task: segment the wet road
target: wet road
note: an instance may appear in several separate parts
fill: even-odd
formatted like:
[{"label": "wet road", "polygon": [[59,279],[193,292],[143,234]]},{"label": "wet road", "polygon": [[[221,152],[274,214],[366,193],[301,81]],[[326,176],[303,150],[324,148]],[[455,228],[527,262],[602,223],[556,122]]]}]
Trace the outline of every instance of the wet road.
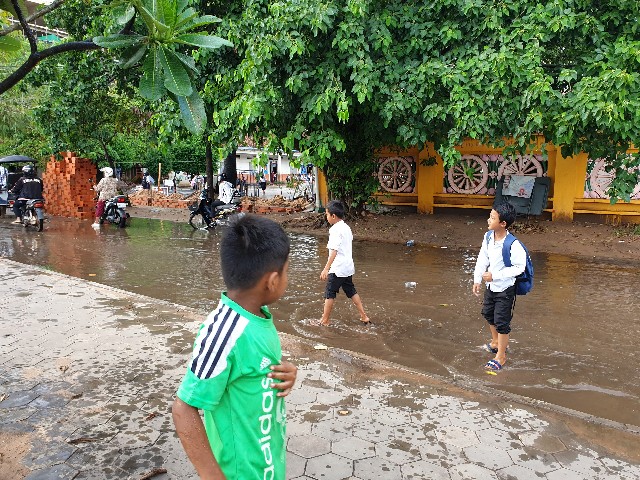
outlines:
[{"label": "wet road", "polygon": [[[272,308],[280,330],[457,380],[469,380],[624,423],[640,425],[640,385],[637,346],[640,335],[640,317],[637,313],[637,286],[640,281],[638,265],[594,261],[554,255],[532,254],[536,272],[534,292],[517,300],[507,368],[495,376],[486,374],[481,367],[491,356],[480,349],[490,335],[480,315],[480,300],[471,294],[471,275],[477,251],[355,242],[354,255],[357,270],[355,281],[374,326],[360,326],[356,310],[343,295],[337,299],[331,328],[312,326],[311,321],[320,318],[324,283],[317,278],[326,260],[325,241],[304,235],[293,235],[290,283],[286,295]],[[108,226],[96,233],[87,222],[54,217],[41,234],[10,225],[10,218],[0,218],[0,256],[196,308],[212,309],[223,286],[217,264],[219,232],[193,231],[188,225],[135,218],[130,228],[121,230]],[[416,288],[405,288],[405,282],[417,282]]]}]

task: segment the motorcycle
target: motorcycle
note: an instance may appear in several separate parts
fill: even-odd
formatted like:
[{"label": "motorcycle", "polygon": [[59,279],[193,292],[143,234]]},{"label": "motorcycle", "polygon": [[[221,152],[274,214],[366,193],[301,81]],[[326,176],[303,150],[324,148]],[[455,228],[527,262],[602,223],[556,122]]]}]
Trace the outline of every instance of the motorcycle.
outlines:
[{"label": "motorcycle", "polygon": [[220,205],[216,207],[214,212],[210,211],[213,200],[208,198],[207,189],[203,189],[200,194],[198,201],[188,207],[191,212],[188,221],[191,226],[195,229],[200,229],[215,228],[215,226],[222,222],[229,216],[235,213],[239,210],[239,206],[233,203],[229,204]]},{"label": "motorcycle", "polygon": [[[43,231],[44,219],[44,199],[28,199],[22,209],[22,223],[25,228],[33,226],[39,232]],[[9,207],[13,208],[14,200],[9,200]]]},{"label": "motorcycle", "polygon": [[125,210],[129,202],[127,195],[118,195],[106,201],[104,211],[98,222],[102,224],[106,221],[116,225],[120,228],[126,228],[127,220],[131,217]]}]

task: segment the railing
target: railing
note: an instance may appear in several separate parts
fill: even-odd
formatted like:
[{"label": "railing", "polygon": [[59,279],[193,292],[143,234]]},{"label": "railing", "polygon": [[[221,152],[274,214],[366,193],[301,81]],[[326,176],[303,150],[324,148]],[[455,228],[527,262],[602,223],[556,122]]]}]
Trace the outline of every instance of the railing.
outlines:
[{"label": "railing", "polygon": [[[49,34],[53,34],[61,38],[66,38],[70,35],[66,32],[61,30],[35,24],[29,23],[28,25],[31,30],[41,33]],[[11,23],[20,24],[18,20],[11,18],[6,19]]]}]

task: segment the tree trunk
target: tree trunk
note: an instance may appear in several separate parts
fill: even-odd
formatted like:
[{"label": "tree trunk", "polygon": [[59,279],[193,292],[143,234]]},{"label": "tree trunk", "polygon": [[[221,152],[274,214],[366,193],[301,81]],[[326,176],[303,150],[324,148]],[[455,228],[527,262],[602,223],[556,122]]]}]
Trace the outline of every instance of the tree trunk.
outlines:
[{"label": "tree trunk", "polygon": [[230,153],[228,154],[224,161],[223,167],[223,171],[226,175],[227,179],[232,185],[236,186],[237,174],[236,149],[235,149]]},{"label": "tree trunk", "polygon": [[211,200],[214,194],[213,173],[213,167],[212,148],[210,140],[206,140],[206,183],[208,190],[208,196]]}]

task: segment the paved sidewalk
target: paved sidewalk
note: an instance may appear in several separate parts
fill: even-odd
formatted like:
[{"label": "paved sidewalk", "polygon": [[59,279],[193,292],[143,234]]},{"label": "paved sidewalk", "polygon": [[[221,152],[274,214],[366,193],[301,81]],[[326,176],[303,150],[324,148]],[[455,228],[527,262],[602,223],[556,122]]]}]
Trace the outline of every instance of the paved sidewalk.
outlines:
[{"label": "paved sidewalk", "polygon": [[[196,477],[174,433],[169,410],[173,394],[182,376],[202,312],[24,265],[0,258],[0,391],[0,477],[4,479],[188,479]],[[283,348],[300,369],[297,387],[287,399],[289,424],[288,479],[405,479],[551,479],[640,479],[640,434],[637,429],[591,418],[511,396],[463,388],[391,364],[336,349],[319,349],[305,340],[283,334]]]}]

